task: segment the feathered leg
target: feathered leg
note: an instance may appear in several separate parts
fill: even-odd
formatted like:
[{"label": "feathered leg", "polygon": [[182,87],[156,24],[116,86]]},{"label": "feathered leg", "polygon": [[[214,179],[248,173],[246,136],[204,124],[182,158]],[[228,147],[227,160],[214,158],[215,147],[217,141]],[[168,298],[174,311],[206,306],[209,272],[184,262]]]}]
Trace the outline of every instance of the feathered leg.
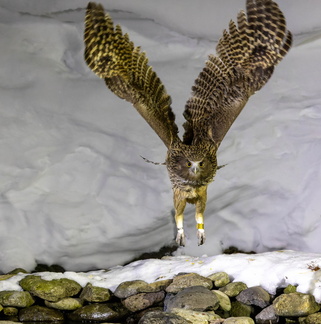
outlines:
[{"label": "feathered leg", "polygon": [[177,190],[174,190],[174,198],[175,216],[175,220],[177,228],[177,233],[176,240],[177,244],[181,246],[185,246],[185,238],[183,225],[184,217],[183,213],[186,205],[186,199],[182,198],[181,194],[179,189],[175,189]]},{"label": "feathered leg", "polygon": [[198,243],[198,245],[201,245],[205,243],[204,219],[204,213],[206,205],[207,197],[207,186],[206,186],[199,188],[202,190],[200,190],[198,199],[196,203],[196,211],[195,215],[197,231]]}]

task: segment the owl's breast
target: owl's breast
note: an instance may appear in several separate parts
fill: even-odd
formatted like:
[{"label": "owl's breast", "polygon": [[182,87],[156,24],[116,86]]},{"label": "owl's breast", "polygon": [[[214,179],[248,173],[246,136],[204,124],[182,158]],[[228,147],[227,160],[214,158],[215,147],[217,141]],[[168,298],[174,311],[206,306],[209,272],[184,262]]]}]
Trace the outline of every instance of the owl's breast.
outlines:
[{"label": "owl's breast", "polygon": [[183,187],[182,186],[174,188],[173,187],[174,192],[174,195],[181,200],[185,200],[189,203],[191,204],[195,204],[198,200],[199,198],[204,196],[204,193],[206,196],[206,193],[207,185],[198,187],[194,187],[187,185]]}]

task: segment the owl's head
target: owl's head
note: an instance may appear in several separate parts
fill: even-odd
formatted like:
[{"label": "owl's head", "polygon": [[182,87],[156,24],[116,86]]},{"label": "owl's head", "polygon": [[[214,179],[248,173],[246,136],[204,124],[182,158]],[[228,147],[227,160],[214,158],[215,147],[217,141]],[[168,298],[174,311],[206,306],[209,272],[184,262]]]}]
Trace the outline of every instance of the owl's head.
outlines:
[{"label": "owl's head", "polygon": [[217,168],[216,153],[211,150],[195,149],[195,147],[188,146],[183,149],[175,150],[169,152],[166,163],[169,173],[171,181],[177,183],[177,181],[191,185],[199,186],[207,184],[212,181],[215,175]]}]

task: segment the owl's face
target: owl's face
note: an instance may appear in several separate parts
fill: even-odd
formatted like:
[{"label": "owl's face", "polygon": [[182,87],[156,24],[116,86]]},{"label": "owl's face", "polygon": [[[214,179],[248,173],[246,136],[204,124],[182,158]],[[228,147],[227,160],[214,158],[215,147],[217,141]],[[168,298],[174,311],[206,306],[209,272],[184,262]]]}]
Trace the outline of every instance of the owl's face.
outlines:
[{"label": "owl's face", "polygon": [[209,154],[208,150],[207,152],[203,154],[197,151],[197,154],[193,154],[194,152],[180,150],[169,154],[167,161],[167,166],[171,180],[175,183],[175,182],[180,181],[185,182],[191,185],[196,185],[207,184],[212,181],[212,180],[215,175],[217,167],[216,158],[216,154]]}]

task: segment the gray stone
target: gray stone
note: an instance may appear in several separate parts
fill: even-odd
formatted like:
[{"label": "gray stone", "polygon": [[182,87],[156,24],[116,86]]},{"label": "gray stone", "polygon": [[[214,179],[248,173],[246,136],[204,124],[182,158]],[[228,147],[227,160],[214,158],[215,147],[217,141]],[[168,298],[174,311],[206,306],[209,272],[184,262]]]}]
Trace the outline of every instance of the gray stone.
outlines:
[{"label": "gray stone", "polygon": [[314,313],[318,312],[320,309],[320,305],[316,303],[314,296],[307,294],[300,293],[296,292],[296,293],[283,294],[277,297],[273,302],[273,307],[274,305],[276,315],[281,316],[288,317],[292,317],[307,316]]},{"label": "gray stone", "polygon": [[88,305],[83,307],[76,310],[68,315],[69,319],[76,321],[109,321],[113,322],[118,321],[125,317],[128,313],[128,310],[120,303],[96,303]]},{"label": "gray stone", "polygon": [[227,311],[227,312],[231,310],[231,303],[229,297],[224,293],[218,290],[212,290],[213,293],[218,297],[219,301],[219,306],[222,310]]},{"label": "gray stone", "polygon": [[159,291],[161,292],[143,293],[137,294],[129,297],[123,300],[122,303],[124,306],[132,312],[137,312],[137,311],[145,309],[151,306],[164,300],[165,296],[165,292],[163,291]]},{"label": "gray stone", "polygon": [[110,290],[106,288],[93,286],[91,283],[88,283],[81,292],[80,297],[82,299],[89,302],[104,302],[109,301],[112,295]]},{"label": "gray stone", "polygon": [[217,296],[208,289],[202,286],[195,286],[193,287],[189,287],[182,290],[175,296],[168,299],[164,309],[168,312],[171,312],[172,309],[177,308],[181,308],[188,309],[196,311],[208,311],[217,309],[219,306],[219,300]]},{"label": "gray stone", "polygon": [[0,294],[0,303],[2,306],[15,307],[19,307],[23,308],[24,307],[28,307],[34,304],[34,300],[28,291],[1,291]]},{"label": "gray stone", "polygon": [[132,281],[126,281],[121,283],[116,289],[114,293],[115,296],[122,299],[122,298],[126,298],[133,295],[144,292],[153,292],[153,290],[148,283],[142,280],[134,280]]},{"label": "gray stone", "polygon": [[211,321],[212,321],[219,319],[221,317],[213,312],[202,312],[185,309],[179,308],[174,308],[171,312],[177,315],[178,315],[195,324],[207,324]]},{"label": "gray stone", "polygon": [[244,290],[240,292],[240,293],[236,298],[238,301],[248,305],[254,305],[263,308],[267,307],[270,303],[271,298],[268,292],[261,287],[259,286],[254,286],[256,287],[251,287]]},{"label": "gray stone", "polygon": [[235,297],[242,291],[248,288],[246,284],[242,282],[232,282],[223,287],[222,287],[218,289],[227,295],[227,296],[231,297]]},{"label": "gray stone", "polygon": [[219,288],[222,287],[226,286],[230,281],[228,274],[225,272],[219,272],[212,274],[207,278],[211,279],[214,283],[215,287]]},{"label": "gray stone", "polygon": [[189,274],[179,275],[174,278],[172,283],[166,288],[166,292],[171,293],[177,293],[183,289],[194,286],[202,286],[208,289],[212,289],[213,287],[213,283],[211,279],[202,276],[195,273],[187,273]]},{"label": "gray stone", "polygon": [[46,300],[55,302],[63,298],[73,296],[79,293],[82,288],[78,283],[72,280],[64,278],[60,279],[56,279],[48,281],[43,279],[39,276],[29,275],[22,279],[19,283],[21,287],[25,290],[30,292],[31,294],[39,297]]},{"label": "gray stone", "polygon": [[274,324],[279,322],[279,315],[278,317],[275,313],[275,310],[273,305],[270,305],[262,310],[259,314],[256,315],[255,319],[257,324]]},{"label": "gray stone", "polygon": [[225,320],[224,320],[223,324],[255,324],[255,323],[252,318],[248,317],[231,317]]},{"label": "gray stone", "polygon": [[192,324],[194,323],[178,315],[164,312],[162,311],[151,311],[146,313],[145,313],[143,317],[139,320],[138,324]]},{"label": "gray stone", "polygon": [[83,306],[83,302],[82,299],[76,298],[66,297],[68,298],[64,298],[56,302],[53,302],[45,301],[45,304],[47,307],[62,310],[67,310],[72,311],[77,309]]},{"label": "gray stone", "polygon": [[61,321],[65,320],[63,314],[59,311],[54,309],[50,309],[46,307],[36,305],[27,308],[21,309],[19,313],[19,320],[23,322],[40,322],[38,321],[47,322]]},{"label": "gray stone", "polygon": [[321,313],[319,312],[317,313],[315,313],[310,315],[305,318],[304,324],[321,324]]}]

